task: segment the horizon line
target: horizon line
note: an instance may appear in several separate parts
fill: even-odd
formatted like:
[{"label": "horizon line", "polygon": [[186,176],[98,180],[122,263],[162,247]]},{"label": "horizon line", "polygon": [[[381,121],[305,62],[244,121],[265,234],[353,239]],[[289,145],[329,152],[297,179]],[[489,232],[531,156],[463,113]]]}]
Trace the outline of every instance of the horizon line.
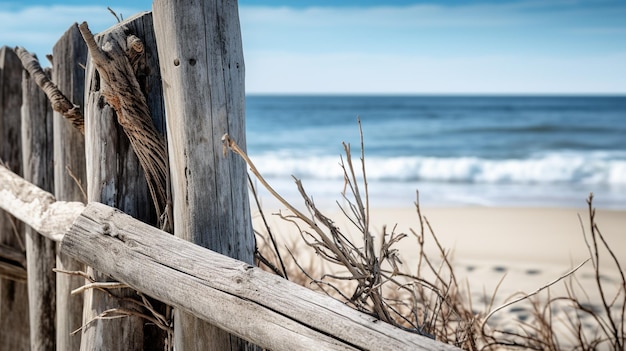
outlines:
[{"label": "horizon line", "polygon": [[413,92],[415,93],[408,92],[245,92],[246,96],[302,96],[404,96],[408,97],[415,96],[425,96],[429,97],[444,96],[455,97],[453,96],[464,97],[626,97],[626,92],[621,93],[609,92],[600,93],[596,92],[582,92],[578,93],[564,92],[561,93],[549,92],[487,92]]}]

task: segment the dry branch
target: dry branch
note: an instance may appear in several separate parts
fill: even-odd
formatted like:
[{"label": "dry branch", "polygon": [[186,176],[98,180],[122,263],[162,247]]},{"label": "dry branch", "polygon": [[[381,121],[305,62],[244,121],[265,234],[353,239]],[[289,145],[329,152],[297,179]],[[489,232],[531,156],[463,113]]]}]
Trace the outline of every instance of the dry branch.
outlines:
[{"label": "dry branch", "polygon": [[38,59],[22,47],[16,47],[15,51],[22,62],[23,66],[47,96],[51,103],[53,109],[61,114],[71,122],[74,127],[84,134],[84,119],[79,106],[72,103],[58,88],[45,73],[39,63]]}]

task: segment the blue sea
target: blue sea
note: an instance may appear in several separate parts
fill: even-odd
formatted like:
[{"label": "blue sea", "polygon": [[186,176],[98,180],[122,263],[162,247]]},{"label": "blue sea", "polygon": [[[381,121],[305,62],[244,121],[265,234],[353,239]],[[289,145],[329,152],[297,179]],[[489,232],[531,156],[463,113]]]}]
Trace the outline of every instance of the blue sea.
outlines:
[{"label": "blue sea", "polygon": [[[366,170],[371,207],[402,207],[411,206],[419,189],[421,205],[429,206],[585,207],[588,194],[594,192],[596,207],[626,210],[626,96],[294,96],[250,95],[246,99],[247,146],[249,155],[270,184],[287,199],[298,202],[299,197],[291,175],[301,179],[306,190],[320,206],[328,206],[341,199],[344,182],[340,163],[343,152],[342,142],[350,143],[355,163],[360,161],[360,142],[358,118],[362,124]],[[273,203],[270,195],[261,191],[261,200]]]}]

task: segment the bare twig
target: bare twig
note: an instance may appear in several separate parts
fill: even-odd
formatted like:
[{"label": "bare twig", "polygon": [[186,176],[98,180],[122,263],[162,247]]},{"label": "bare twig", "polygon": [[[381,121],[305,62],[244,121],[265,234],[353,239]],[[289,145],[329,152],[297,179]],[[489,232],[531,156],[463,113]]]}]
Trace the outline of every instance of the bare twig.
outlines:
[{"label": "bare twig", "polygon": [[107,9],[116,19],[119,24],[123,19],[122,17],[121,19],[121,13],[119,17],[116,12],[110,7],[107,7]]},{"label": "bare twig", "polygon": [[82,277],[87,280],[91,282],[92,282],[96,281],[90,275],[85,272],[81,271],[72,271],[64,270],[56,268],[53,268],[53,272],[65,274],[78,276]]},{"label": "bare twig", "polygon": [[257,195],[256,188],[253,183],[251,177],[248,175],[249,186],[252,192],[252,195],[255,200],[256,205],[263,222],[266,230],[271,241],[274,252],[280,264],[282,272],[280,275],[286,279],[289,280],[287,271],[281,255],[278,248],[275,238],[271,229],[268,224]]},{"label": "bare twig", "polygon": [[481,331],[482,329],[484,334],[484,329],[487,322],[495,313],[505,308],[528,298],[533,296],[546,289],[552,286],[565,278],[570,276],[583,266],[583,265],[589,261],[589,259],[587,259],[571,270],[552,281],[532,292],[508,302],[494,309],[486,315],[482,322]]},{"label": "bare twig", "polygon": [[87,203],[88,201],[88,197],[84,188],[81,181],[78,178],[72,171],[69,166],[70,165],[66,165],[66,170],[69,176],[73,179],[75,183],[78,187],[83,197],[83,202]]},{"label": "bare twig", "polygon": [[128,285],[118,282],[92,282],[94,283],[86,284],[84,285],[71,291],[71,294],[74,295],[82,293],[86,290],[89,289],[115,289],[128,288]]}]

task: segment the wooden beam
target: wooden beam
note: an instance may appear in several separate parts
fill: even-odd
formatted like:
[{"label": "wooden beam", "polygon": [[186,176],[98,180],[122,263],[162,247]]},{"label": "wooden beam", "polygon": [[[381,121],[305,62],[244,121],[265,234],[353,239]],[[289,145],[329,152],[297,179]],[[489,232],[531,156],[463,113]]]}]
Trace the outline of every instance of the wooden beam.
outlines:
[{"label": "wooden beam", "polygon": [[[252,263],[255,243],[250,217],[246,167],[243,161],[231,154],[224,158],[222,151],[221,136],[227,132],[245,145],[245,115],[244,66],[237,1],[190,1],[183,3],[170,0],[153,1],[155,27],[166,106],[174,218],[174,235],[244,262]],[[175,341],[177,350],[248,350],[252,347],[205,323],[183,313],[175,313]]]},{"label": "wooden beam", "polygon": [[[93,36],[86,23],[79,24],[79,28],[89,50],[89,58],[86,71],[85,113],[85,132],[87,171],[87,193],[89,201],[101,202],[119,209],[142,221],[156,225],[166,203],[167,154],[164,138],[155,127],[165,121],[160,85],[145,86],[149,78],[159,74],[154,38],[152,34],[152,17],[150,13],[141,13]],[[115,296],[97,289],[85,290],[84,308],[81,350],[126,350],[163,349],[166,342],[166,333],[135,315],[129,315],[124,318],[108,319],[97,318],[110,309],[123,309],[135,312],[144,312],[132,299],[138,299],[137,293],[131,289],[115,289]],[[91,267],[87,273],[99,282],[111,281],[110,277]],[[147,96],[157,102],[150,107]]]},{"label": "wooden beam", "polygon": [[[63,238],[60,248],[62,253],[96,267],[102,272],[138,290],[258,345],[274,350],[460,350],[416,334],[412,334],[379,321],[373,317],[354,310],[338,301],[288,281],[243,262],[230,258],[168,234],[103,204],[90,203],[84,211],[76,215],[77,219]],[[7,179],[13,182],[20,178],[0,166],[0,195],[9,191],[1,188]],[[65,214],[74,211],[80,203],[57,202],[57,207],[66,207]],[[45,220],[31,219],[44,225],[56,219],[47,216]],[[16,205],[6,208],[14,214],[22,211]],[[45,199],[48,194],[40,190],[38,194]],[[32,192],[38,188],[32,186],[25,191]],[[66,216],[65,224],[72,220]],[[0,196],[0,208],[4,204]],[[1,177],[8,172],[10,177]],[[27,224],[32,220],[26,217]]]},{"label": "wooden beam", "polygon": [[[21,90],[22,70],[22,64],[13,50],[3,46],[0,50],[0,160],[9,168],[18,174],[22,173],[21,138],[21,115],[22,95]],[[0,331],[12,330],[8,333],[2,332],[2,338],[0,338],[0,350],[29,350],[28,292],[26,283],[10,280],[0,279]],[[25,251],[25,245],[24,226],[9,215],[0,211],[0,243]]]},{"label": "wooden beam", "polygon": [[[30,334],[30,347],[32,351],[43,351],[56,349],[56,278],[53,270],[56,264],[56,242],[38,234],[32,227],[25,228],[28,281],[28,291]],[[41,90],[35,81],[35,77],[24,70],[22,81],[22,119],[21,123],[22,131],[22,154],[24,178],[47,191],[51,191],[53,186],[53,149],[52,108],[45,93]],[[35,57],[24,50],[18,53],[23,62],[30,57],[32,62],[37,62]],[[47,80],[50,69],[46,71],[38,72]]]},{"label": "wooden beam", "polygon": [[[85,190],[87,186],[84,135],[79,130],[59,112],[55,112],[53,119],[54,149],[54,195],[57,200],[68,201],[87,202]],[[79,105],[80,115],[84,115],[85,68],[87,57],[87,48],[75,22],[65,32],[53,47],[52,74],[52,80],[63,94],[75,105]],[[81,333],[72,333],[82,327],[83,295],[71,295],[71,291],[85,284],[85,279],[77,275],[57,274],[57,350],[77,351],[80,349]],[[82,263],[64,255],[57,254],[57,268],[66,271],[81,271],[85,269]]]},{"label": "wooden beam", "polygon": [[97,203],[90,203],[64,238],[61,247],[63,252],[89,264],[136,289],[167,303],[238,336],[266,348],[276,350],[456,350],[460,349],[394,327],[353,309],[336,300],[293,283],[245,263],[214,252],[166,233],[139,221],[113,208]]},{"label": "wooden beam", "polygon": [[54,241],[60,241],[74,220],[81,213],[85,206],[82,202],[70,202],[56,201],[53,195],[35,186],[9,170],[4,166],[0,165],[0,207],[21,221],[27,224],[42,235]]}]

